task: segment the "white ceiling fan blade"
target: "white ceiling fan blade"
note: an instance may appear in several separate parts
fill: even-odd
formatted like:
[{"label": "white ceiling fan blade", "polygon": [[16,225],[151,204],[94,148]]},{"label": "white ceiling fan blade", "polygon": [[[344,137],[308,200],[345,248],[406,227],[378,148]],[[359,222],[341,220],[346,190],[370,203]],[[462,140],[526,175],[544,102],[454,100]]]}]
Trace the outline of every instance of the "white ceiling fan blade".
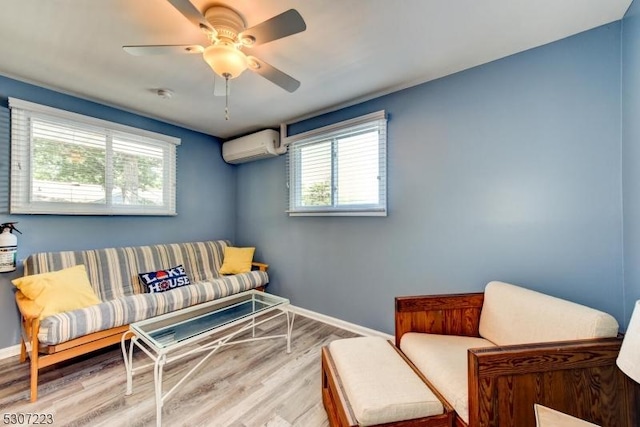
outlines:
[{"label": "white ceiling fan blade", "polygon": [[188,0],[168,0],[171,4],[191,22],[200,28],[204,31],[216,36],[217,32],[209,23],[198,9]]},{"label": "white ceiling fan blade", "polygon": [[275,16],[240,33],[238,37],[242,42],[244,39],[247,46],[254,46],[266,43],[301,32],[306,30],[306,23],[300,14],[294,9],[290,9],[282,14]]},{"label": "white ceiling fan blade", "polygon": [[154,55],[177,54],[201,54],[205,49],[199,45],[140,45],[138,46],[123,46],[123,50],[131,55],[138,56]]},{"label": "white ceiling fan blade", "polygon": [[294,92],[300,86],[300,82],[297,80],[267,63],[253,56],[248,56],[250,66],[249,69],[253,71],[289,92]]}]

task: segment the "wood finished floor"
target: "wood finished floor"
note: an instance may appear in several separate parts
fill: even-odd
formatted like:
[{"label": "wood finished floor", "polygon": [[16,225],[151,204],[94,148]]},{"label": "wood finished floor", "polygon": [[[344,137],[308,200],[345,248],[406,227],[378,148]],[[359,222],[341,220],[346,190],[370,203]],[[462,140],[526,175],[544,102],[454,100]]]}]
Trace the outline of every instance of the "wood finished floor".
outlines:
[{"label": "wood finished floor", "polygon": [[[267,340],[224,347],[210,358],[164,403],[162,426],[285,427],[289,426],[312,427],[329,425],[321,400],[320,367],[320,348],[336,339],[357,336],[350,332],[298,315],[295,320],[290,354],[286,353],[285,339]],[[43,369],[40,374],[38,402],[29,403],[29,363],[20,364],[17,356],[0,361],[0,417],[6,413],[53,413],[55,426],[155,426],[155,404],[152,367],[133,376],[133,394],[125,397],[126,377],[121,351],[119,346]],[[165,392],[198,362],[196,358],[186,358],[165,367],[163,384]],[[263,333],[284,333],[286,327],[281,317],[259,326]],[[138,349],[134,354],[134,367],[150,360]]]}]

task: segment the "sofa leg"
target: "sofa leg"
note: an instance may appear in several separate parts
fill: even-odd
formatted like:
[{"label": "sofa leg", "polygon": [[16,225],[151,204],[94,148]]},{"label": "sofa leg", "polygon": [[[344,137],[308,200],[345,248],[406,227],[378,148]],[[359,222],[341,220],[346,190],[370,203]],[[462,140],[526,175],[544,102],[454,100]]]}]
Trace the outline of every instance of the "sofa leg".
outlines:
[{"label": "sofa leg", "polygon": [[19,358],[20,363],[24,363],[26,361],[27,357],[27,351],[25,342],[23,338],[21,338],[21,343],[20,360]]},{"label": "sofa leg", "polygon": [[38,382],[39,360],[39,344],[37,334],[39,327],[39,320],[35,319],[33,322],[31,332],[31,342],[30,363],[30,401],[34,403],[37,399],[38,391]]},{"label": "sofa leg", "polygon": [[36,402],[38,395],[38,375],[37,356],[35,360],[31,359],[30,368],[30,402]]}]

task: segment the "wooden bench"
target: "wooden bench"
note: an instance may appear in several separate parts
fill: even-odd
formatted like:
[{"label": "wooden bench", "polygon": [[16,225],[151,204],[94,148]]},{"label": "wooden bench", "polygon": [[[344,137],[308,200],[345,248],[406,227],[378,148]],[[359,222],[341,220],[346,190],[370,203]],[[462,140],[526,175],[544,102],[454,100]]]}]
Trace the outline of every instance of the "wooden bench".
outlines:
[{"label": "wooden bench", "polygon": [[330,426],[334,427],[369,426],[398,426],[451,427],[453,420],[453,410],[438,394],[431,389],[425,379],[405,357],[397,350],[393,344],[377,337],[361,337],[334,341],[322,349],[322,391],[323,403],[328,415]]}]

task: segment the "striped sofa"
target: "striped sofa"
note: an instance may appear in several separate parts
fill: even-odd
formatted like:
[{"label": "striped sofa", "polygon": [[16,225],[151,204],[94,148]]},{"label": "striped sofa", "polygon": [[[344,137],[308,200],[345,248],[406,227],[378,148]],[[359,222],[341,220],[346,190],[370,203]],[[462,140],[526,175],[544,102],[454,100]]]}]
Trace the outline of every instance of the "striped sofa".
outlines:
[{"label": "striped sofa", "polygon": [[[268,283],[267,264],[253,263],[255,269],[247,273],[225,276],[218,273],[223,260],[224,250],[230,243],[221,241],[210,241],[99,249],[79,251],[51,252],[32,254],[24,262],[24,274],[29,275],[55,271],[81,264],[85,266],[91,284],[101,303],[85,308],[57,314],[38,320],[40,310],[18,290],[16,294],[17,304],[22,316],[23,331],[21,361],[25,362],[28,354],[31,365],[31,401],[37,400],[37,378],[39,369],[118,342],[130,323],[208,301],[251,289],[263,289]],[[138,274],[172,267],[182,264],[192,284],[160,293],[145,293],[145,288],[139,281]]]}]

